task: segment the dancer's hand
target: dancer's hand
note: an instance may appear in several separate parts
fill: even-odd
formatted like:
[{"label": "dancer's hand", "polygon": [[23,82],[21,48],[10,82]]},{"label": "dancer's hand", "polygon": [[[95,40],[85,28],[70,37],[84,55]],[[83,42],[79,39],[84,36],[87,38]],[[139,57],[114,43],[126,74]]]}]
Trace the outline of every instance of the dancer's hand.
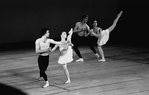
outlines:
[{"label": "dancer's hand", "polygon": [[94,33],[95,34],[93,30],[91,30],[90,32],[94,37]]},{"label": "dancer's hand", "polygon": [[93,30],[90,30],[91,35],[93,32]]},{"label": "dancer's hand", "polygon": [[89,29],[86,28],[84,28],[80,30],[84,31],[87,31]]},{"label": "dancer's hand", "polygon": [[54,52],[54,50],[51,50],[51,52]]},{"label": "dancer's hand", "polygon": [[74,45],[71,43],[67,44],[73,47]]},{"label": "dancer's hand", "polygon": [[49,47],[48,50],[49,51],[51,52],[51,50],[52,52],[51,47]]},{"label": "dancer's hand", "polygon": [[75,44],[71,44],[72,48],[74,45]]},{"label": "dancer's hand", "polygon": [[73,46],[73,44],[69,41],[67,41],[67,46],[70,46],[68,45]]}]

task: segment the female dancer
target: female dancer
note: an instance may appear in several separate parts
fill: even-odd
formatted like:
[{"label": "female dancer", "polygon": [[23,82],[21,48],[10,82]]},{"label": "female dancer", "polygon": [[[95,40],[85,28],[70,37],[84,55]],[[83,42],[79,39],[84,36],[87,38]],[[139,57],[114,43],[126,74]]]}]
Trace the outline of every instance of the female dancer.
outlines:
[{"label": "female dancer", "polygon": [[[58,61],[58,63],[63,65],[64,71],[67,78],[67,81],[64,83],[70,83],[71,81],[70,82],[70,77],[69,72],[67,67],[67,63],[69,63],[73,61],[73,53],[71,41],[71,37],[73,33],[72,27],[71,30],[69,32],[68,38],[66,32],[62,32],[61,37],[61,41],[59,42],[66,43],[68,44],[66,45],[55,45],[52,49],[51,51],[53,52],[57,47],[59,47],[60,55]],[[67,37],[67,41],[66,39]]]},{"label": "female dancer", "polygon": [[96,19],[93,23],[93,30],[92,28],[90,32],[93,33],[91,34],[98,38],[97,44],[98,46],[98,50],[101,57],[101,59],[97,61],[101,61],[104,62],[105,60],[104,53],[102,49],[102,47],[105,43],[106,45],[107,40],[108,42],[110,32],[115,28],[118,21],[122,14],[122,10],[117,16],[117,17],[114,21],[112,25],[107,29],[105,30],[100,29],[102,28],[97,27],[97,23]]},{"label": "female dancer", "polygon": [[63,44],[61,42],[57,42],[52,39],[48,39],[49,35],[50,35],[49,30],[48,28],[43,28],[40,32],[42,37],[37,39],[35,42],[35,49],[36,53],[40,54],[39,55],[38,60],[38,64],[40,72],[40,76],[39,80],[40,80],[44,79],[46,83],[43,87],[44,88],[49,86],[49,84],[47,76],[45,72],[46,71],[49,64],[49,54],[50,48],[49,47],[51,43],[56,44]]}]

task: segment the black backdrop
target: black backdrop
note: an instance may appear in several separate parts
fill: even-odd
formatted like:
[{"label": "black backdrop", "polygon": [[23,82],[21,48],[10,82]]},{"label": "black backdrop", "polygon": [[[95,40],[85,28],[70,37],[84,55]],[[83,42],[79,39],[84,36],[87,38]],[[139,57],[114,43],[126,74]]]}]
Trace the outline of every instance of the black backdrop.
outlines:
[{"label": "black backdrop", "polygon": [[[1,48],[11,49],[12,47],[17,48],[14,46],[21,47],[32,47],[34,46],[34,42],[39,36],[40,38],[39,32],[42,28],[46,27],[50,28],[51,38],[55,39],[59,38],[61,32],[64,31],[68,32],[70,28],[75,26],[75,23],[80,20],[81,15],[84,14],[89,14],[89,19],[88,24],[91,28],[92,26],[92,22],[95,18],[98,22],[98,25],[102,28],[104,29],[109,27],[119,11],[123,10],[125,12],[124,13],[119,22],[115,30],[111,33],[109,42],[107,43],[116,44],[125,44],[136,45],[136,44],[139,40],[143,41],[147,39],[146,32],[142,29],[146,28],[144,24],[144,22],[147,18],[146,14],[143,10],[147,10],[146,5],[143,0],[1,0],[0,3],[0,40]],[[144,35],[142,38],[142,34]]]},{"label": "black backdrop", "polygon": [[[119,36],[120,42],[117,43],[127,45],[138,47],[147,47],[148,49],[148,39],[149,41],[148,32],[148,24],[147,24],[149,20],[148,19],[148,10],[149,12],[148,7],[148,0],[118,0],[118,10],[123,10],[124,12],[123,16],[121,20],[118,25],[120,26],[115,29],[115,30],[118,35],[121,35]],[[113,35],[115,35],[114,33],[116,32],[113,32]]]}]

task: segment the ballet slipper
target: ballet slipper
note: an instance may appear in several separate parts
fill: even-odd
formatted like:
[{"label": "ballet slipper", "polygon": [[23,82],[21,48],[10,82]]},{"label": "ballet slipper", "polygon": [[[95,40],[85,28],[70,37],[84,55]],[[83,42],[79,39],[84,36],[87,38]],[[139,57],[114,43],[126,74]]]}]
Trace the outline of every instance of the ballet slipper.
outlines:
[{"label": "ballet slipper", "polygon": [[47,83],[42,87],[45,88],[49,86],[49,83]]},{"label": "ballet slipper", "polygon": [[101,60],[97,60],[100,62],[105,62],[105,59],[99,59]]},{"label": "ballet slipper", "polygon": [[66,84],[71,82],[72,81],[68,80],[64,83]]}]

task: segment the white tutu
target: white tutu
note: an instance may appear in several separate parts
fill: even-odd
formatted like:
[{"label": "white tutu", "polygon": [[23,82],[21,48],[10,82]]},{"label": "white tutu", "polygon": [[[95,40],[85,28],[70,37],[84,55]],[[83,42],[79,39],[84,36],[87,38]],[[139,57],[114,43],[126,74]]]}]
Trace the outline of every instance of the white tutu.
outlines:
[{"label": "white tutu", "polygon": [[101,38],[98,39],[97,44],[101,46],[102,45],[106,44],[106,43],[109,39],[109,30],[107,28],[106,30],[102,30],[101,33]]},{"label": "white tutu", "polygon": [[69,63],[73,61],[73,51],[71,46],[68,46],[68,49],[65,51],[66,53],[59,56],[58,63],[61,64]]}]

